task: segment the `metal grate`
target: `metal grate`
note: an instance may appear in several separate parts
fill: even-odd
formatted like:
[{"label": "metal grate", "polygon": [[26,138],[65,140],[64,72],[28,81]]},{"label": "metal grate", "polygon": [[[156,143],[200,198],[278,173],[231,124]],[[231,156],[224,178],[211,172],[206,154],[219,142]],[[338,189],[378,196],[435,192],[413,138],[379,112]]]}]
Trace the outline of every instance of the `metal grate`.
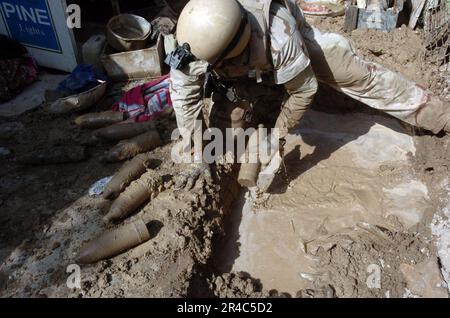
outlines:
[{"label": "metal grate", "polygon": [[431,78],[430,87],[437,93],[445,98],[450,100],[450,65],[449,61],[450,49],[450,0],[427,0],[424,10],[423,18],[424,40],[424,56],[427,61],[435,66]]}]

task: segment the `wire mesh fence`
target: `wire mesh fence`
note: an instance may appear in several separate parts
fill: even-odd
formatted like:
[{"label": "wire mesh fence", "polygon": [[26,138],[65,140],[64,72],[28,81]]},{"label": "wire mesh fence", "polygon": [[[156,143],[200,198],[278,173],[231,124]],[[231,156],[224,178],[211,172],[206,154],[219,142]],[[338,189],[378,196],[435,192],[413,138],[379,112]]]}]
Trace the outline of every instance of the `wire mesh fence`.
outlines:
[{"label": "wire mesh fence", "polygon": [[432,74],[430,87],[445,98],[450,100],[450,65],[449,61],[450,51],[450,0],[427,0],[424,10],[423,17],[424,41],[424,55],[426,60],[435,66]]}]

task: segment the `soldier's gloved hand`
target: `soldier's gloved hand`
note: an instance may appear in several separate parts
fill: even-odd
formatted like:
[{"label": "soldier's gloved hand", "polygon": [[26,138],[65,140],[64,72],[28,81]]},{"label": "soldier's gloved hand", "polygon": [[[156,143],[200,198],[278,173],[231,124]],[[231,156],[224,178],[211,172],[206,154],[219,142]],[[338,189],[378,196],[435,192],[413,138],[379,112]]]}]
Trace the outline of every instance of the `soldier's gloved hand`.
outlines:
[{"label": "soldier's gloved hand", "polygon": [[261,149],[262,154],[260,154],[261,170],[258,179],[257,185],[260,191],[264,192],[268,190],[274,179],[276,175],[280,170],[282,165],[284,154],[285,138],[280,139],[279,140],[277,136],[273,136],[266,139]]},{"label": "soldier's gloved hand", "polygon": [[180,175],[177,176],[175,182],[175,189],[179,190],[180,189],[191,190],[194,186],[197,180],[201,179],[208,184],[212,184],[212,179],[210,167],[207,163],[192,163],[188,164],[185,164],[185,167],[183,167],[183,170]]}]

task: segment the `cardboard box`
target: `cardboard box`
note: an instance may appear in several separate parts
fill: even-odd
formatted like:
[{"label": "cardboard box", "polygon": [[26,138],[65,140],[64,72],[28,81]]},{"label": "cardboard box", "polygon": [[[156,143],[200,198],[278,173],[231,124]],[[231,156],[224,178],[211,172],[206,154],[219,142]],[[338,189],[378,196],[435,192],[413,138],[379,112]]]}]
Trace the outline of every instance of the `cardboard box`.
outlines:
[{"label": "cardboard box", "polygon": [[106,48],[101,60],[104,67],[109,77],[114,81],[125,81],[133,79],[149,79],[158,77],[163,74],[164,60],[165,51],[164,50],[164,42],[161,35],[154,46],[146,49],[134,51],[109,54],[107,53],[110,48]]}]

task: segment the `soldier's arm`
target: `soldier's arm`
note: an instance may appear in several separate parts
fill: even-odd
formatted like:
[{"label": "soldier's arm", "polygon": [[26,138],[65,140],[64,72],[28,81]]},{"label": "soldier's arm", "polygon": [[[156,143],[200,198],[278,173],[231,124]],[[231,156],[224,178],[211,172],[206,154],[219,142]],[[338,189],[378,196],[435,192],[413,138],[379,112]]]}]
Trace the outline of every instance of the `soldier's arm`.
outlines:
[{"label": "soldier's arm", "polygon": [[[177,120],[177,124],[184,141],[185,145],[190,144],[190,140],[195,127],[195,122],[198,118],[203,105],[202,94],[205,75],[207,71],[208,63],[201,61],[194,61],[184,67],[183,69],[179,70],[172,69],[170,74],[171,78],[170,91],[172,101]],[[183,149],[186,151],[190,151],[190,149]]]},{"label": "soldier's arm", "polygon": [[287,100],[283,105],[281,112],[277,121],[276,126],[279,130],[279,138],[285,138],[288,132],[297,127],[303,115],[310,105],[317,90],[317,81],[311,67],[310,61],[304,41],[298,27],[300,19],[294,16],[284,7],[279,4],[274,3],[271,8],[271,14],[270,29],[271,33],[272,57],[274,66],[275,80],[277,84],[284,85],[289,96]]},{"label": "soldier's arm", "polygon": [[194,61],[187,65],[181,70],[172,69],[170,73],[171,82],[170,89],[170,93],[176,115],[178,127],[187,129],[188,131],[192,131],[195,122],[202,108],[202,93],[204,80],[208,65],[206,62],[200,61]]},{"label": "soldier's arm", "polygon": [[298,125],[304,114],[307,111],[311,104],[317,91],[318,85],[316,78],[312,70],[311,66],[309,66],[293,79],[285,84],[284,85],[289,96],[285,103],[283,105],[279,116],[276,123],[275,128],[279,128],[279,138],[284,138],[287,136],[288,132],[298,127]]},{"label": "soldier's arm", "polygon": [[[203,178],[207,183],[211,183],[212,181],[209,165],[202,160],[202,147],[191,147],[191,138],[195,137],[194,130],[202,128],[195,124],[203,107],[203,89],[204,81],[208,66],[207,62],[199,61],[194,61],[180,70],[171,69],[171,79],[170,92],[177,120],[177,124],[182,137],[182,142],[178,145],[182,149],[176,149],[176,155],[181,155],[183,160],[188,159],[187,165],[183,167],[182,171],[175,179],[175,188],[178,189],[184,188],[188,190],[192,189],[199,178]],[[188,160],[193,154],[194,162]],[[201,142],[201,140],[196,140],[195,142]]]}]

